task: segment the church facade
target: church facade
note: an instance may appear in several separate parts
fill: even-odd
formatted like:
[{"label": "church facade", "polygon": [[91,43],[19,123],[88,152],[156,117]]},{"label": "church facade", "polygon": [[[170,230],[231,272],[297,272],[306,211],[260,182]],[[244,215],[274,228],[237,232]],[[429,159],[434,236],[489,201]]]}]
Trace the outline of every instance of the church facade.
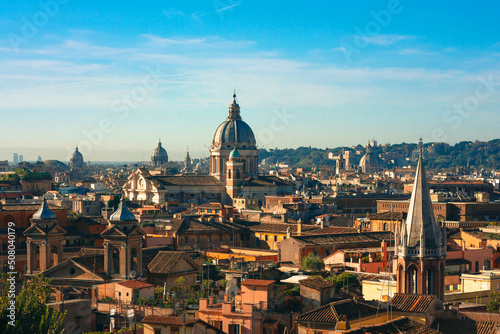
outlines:
[{"label": "church facade", "polygon": [[[219,125],[215,132],[210,150],[210,170],[209,175],[153,175],[144,167],[138,169],[131,174],[123,187],[123,191],[126,197],[132,200],[158,204],[162,204],[168,201],[177,201],[181,203],[187,203],[200,204],[212,202],[218,202],[232,205],[235,198],[242,197],[252,198],[261,195],[272,195],[291,194],[293,190],[293,184],[272,176],[259,176],[258,167],[258,156],[259,152],[253,131],[248,124],[243,121],[240,114],[240,107],[236,99],[237,95],[233,94],[233,100],[229,107],[229,114],[226,120]],[[153,154],[157,153],[158,147]]]}]

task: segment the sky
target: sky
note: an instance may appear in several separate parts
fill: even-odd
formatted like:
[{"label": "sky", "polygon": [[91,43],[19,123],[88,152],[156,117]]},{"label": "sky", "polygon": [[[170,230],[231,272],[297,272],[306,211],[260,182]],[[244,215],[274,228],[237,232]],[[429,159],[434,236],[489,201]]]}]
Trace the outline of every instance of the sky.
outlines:
[{"label": "sky", "polygon": [[447,142],[452,144],[464,140],[487,140],[498,138],[500,90],[500,30],[498,26],[499,1],[483,1],[479,4],[469,1],[312,1],[306,2],[224,0],[204,1],[111,1],[42,0],[38,1],[1,1],[0,9],[0,160],[12,160],[12,153],[23,154],[26,161],[38,158],[67,161],[77,144],[86,161],[147,161],[160,138],[172,161],[184,159],[188,146],[192,158],[206,157],[216,128],[226,119],[235,88],[243,119],[252,127],[260,148],[331,147],[358,145],[374,139],[381,143],[417,142],[420,136],[427,142]]}]

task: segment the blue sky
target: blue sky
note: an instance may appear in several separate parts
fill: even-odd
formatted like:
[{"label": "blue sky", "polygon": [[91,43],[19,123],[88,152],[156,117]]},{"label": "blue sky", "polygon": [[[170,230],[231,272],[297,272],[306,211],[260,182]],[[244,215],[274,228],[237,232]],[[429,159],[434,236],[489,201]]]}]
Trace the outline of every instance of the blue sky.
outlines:
[{"label": "blue sky", "polygon": [[500,31],[497,18],[500,8],[498,1],[483,1],[480,6],[468,1],[332,1],[301,3],[228,0],[177,2],[43,0],[39,1],[2,1],[0,6],[0,115],[3,125],[0,140],[0,159],[12,159],[12,152],[23,154],[26,160],[34,160],[40,153],[44,159],[67,160],[78,143],[86,160],[148,160],[160,136],[172,160],[182,160],[188,145],[193,157],[207,156],[215,129],[227,116],[227,109],[235,86],[244,119],[254,130],[261,148],[280,148],[304,146],[323,147],[349,146],[375,139],[380,143],[416,142],[421,134],[426,142],[498,139],[500,89]]}]

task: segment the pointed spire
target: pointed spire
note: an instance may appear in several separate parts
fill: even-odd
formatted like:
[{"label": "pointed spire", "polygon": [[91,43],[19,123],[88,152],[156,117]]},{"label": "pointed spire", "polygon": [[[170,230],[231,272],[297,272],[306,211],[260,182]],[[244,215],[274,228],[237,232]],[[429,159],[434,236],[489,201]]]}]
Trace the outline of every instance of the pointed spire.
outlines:
[{"label": "pointed spire", "polygon": [[126,205],[124,200],[125,196],[123,194],[118,207],[118,208],[110,217],[110,221],[136,221],[136,220],[135,216],[131,213]]},{"label": "pointed spire", "polygon": [[43,198],[42,204],[37,212],[33,214],[32,219],[39,220],[53,220],[57,219],[57,217],[54,212],[51,211],[47,203],[45,198]]},{"label": "pointed spire", "polygon": [[423,161],[422,154],[420,154],[416,172],[414,185],[409,208],[407,220],[405,226],[406,232],[404,237],[408,247],[415,247],[419,246],[432,248],[441,246],[441,237],[439,228],[435,221],[433,209],[424,166]]}]

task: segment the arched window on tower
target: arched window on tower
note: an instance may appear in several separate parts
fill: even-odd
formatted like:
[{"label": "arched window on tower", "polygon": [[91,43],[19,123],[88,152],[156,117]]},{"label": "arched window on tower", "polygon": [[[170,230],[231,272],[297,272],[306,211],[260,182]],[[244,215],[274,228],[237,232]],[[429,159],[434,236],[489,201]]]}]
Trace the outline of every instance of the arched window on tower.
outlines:
[{"label": "arched window on tower", "polygon": [[52,245],[51,250],[51,266],[57,265],[59,261],[58,250],[58,249],[56,245]]},{"label": "arched window on tower", "polygon": [[138,253],[136,249],[137,248],[132,248],[131,253],[131,271],[135,271],[137,274],[138,262]]},{"label": "arched window on tower", "polygon": [[430,267],[427,270],[425,277],[426,283],[425,281],[426,291],[425,293],[430,294],[435,294],[436,292],[434,288],[435,278],[436,276],[434,268]]},{"label": "arched window on tower", "polygon": [[111,269],[112,274],[117,274],[119,273],[120,265],[120,253],[119,249],[115,247],[112,252],[112,271]]},{"label": "arched window on tower", "polygon": [[33,254],[34,263],[33,270],[40,270],[40,247],[39,245],[35,245],[34,247]]},{"label": "arched window on tower", "polygon": [[232,174],[231,169],[228,169],[228,178],[231,179],[232,178]]},{"label": "arched window on tower", "polygon": [[405,293],[416,294],[418,293],[418,288],[417,290],[418,285],[419,269],[414,265],[412,265],[408,267],[406,275],[407,281],[407,291],[405,291]]}]

